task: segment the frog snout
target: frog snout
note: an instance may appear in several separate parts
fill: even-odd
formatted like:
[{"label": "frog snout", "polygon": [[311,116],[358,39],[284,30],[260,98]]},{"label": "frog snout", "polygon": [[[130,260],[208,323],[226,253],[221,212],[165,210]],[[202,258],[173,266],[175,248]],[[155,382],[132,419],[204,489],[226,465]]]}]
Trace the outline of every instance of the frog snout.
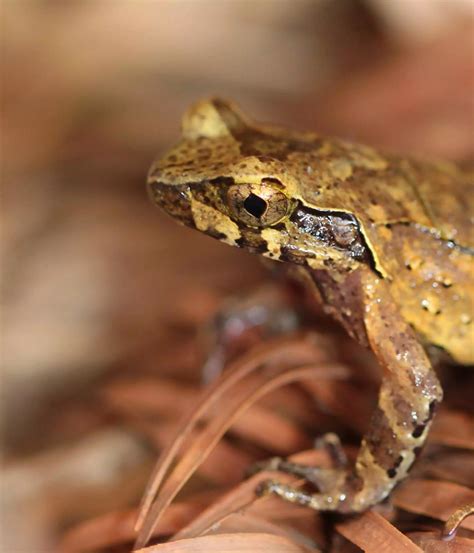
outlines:
[{"label": "frog snout", "polygon": [[167,213],[174,218],[189,226],[194,226],[193,216],[192,214],[187,185],[171,185],[156,180],[151,177],[148,181],[148,189],[151,199]]}]

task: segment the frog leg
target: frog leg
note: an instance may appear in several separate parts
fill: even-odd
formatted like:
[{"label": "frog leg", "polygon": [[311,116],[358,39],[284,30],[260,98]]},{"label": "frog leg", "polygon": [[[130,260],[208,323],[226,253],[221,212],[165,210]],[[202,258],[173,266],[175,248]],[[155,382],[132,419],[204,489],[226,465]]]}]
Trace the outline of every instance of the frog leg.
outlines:
[{"label": "frog leg", "polygon": [[406,476],[426,438],[436,406],[442,398],[442,392],[436,375],[424,350],[411,327],[403,318],[391,296],[388,283],[364,267],[343,276],[338,274],[334,277],[324,271],[314,271],[314,278],[327,307],[359,342],[371,348],[383,370],[383,377],[378,399],[378,404],[362,442],[354,466],[349,468],[340,468],[330,488],[321,493],[312,494],[274,481],[263,482],[258,489],[259,494],[271,493],[291,502],[305,505],[317,510],[345,512],[360,512],[386,498],[395,485]]},{"label": "frog leg", "polygon": [[243,297],[233,298],[225,302],[207,326],[204,333],[208,354],[202,369],[203,380],[207,383],[213,381],[222,372],[230,356],[243,347],[247,347],[252,337],[248,335],[251,330],[253,338],[260,336],[261,339],[288,333],[298,328],[300,324],[301,313],[297,312],[292,291],[288,286],[264,285],[251,292]]},{"label": "frog leg", "polygon": [[315,449],[325,449],[328,453],[334,466],[337,468],[342,468],[347,466],[348,460],[345,452],[342,446],[341,441],[338,435],[332,432],[329,432],[317,438],[315,442]]},{"label": "frog leg", "polygon": [[277,471],[292,475],[301,478],[317,487],[321,491],[325,491],[331,488],[331,486],[337,473],[334,469],[315,467],[292,462],[282,458],[275,457],[261,463],[257,463],[251,467],[249,476],[261,471]]},{"label": "frog leg", "polygon": [[313,467],[299,463],[292,462],[280,457],[275,457],[259,462],[253,464],[246,473],[250,476],[262,471],[278,471],[300,477],[316,486],[321,492],[331,488],[335,477],[338,473],[338,469],[347,465],[347,459],[338,436],[333,433],[327,433],[316,440],[315,445],[316,449],[326,449],[336,469],[332,468]]}]

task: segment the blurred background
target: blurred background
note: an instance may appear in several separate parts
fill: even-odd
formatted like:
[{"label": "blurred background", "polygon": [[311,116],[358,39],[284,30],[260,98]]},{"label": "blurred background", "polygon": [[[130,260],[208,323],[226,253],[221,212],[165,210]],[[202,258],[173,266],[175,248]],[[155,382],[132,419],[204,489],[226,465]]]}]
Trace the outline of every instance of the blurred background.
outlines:
[{"label": "blurred background", "polygon": [[[64,529],[88,517],[137,503],[162,436],[156,437],[154,449],[133,424],[124,424],[124,395],[138,374],[189,380],[197,379],[201,354],[195,335],[227,296],[249,290],[267,277],[256,259],[177,225],[150,204],[143,184],[151,160],[178,139],[181,113],[196,99],[212,94],[231,98],[256,119],[329,133],[412,154],[440,156],[469,163],[474,159],[473,107],[474,75],[473,4],[471,0],[139,0],[102,1],[6,0],[1,4],[2,150],[2,279],[1,283],[2,383],[2,551],[51,551]],[[121,412],[113,408],[122,397]]]}]

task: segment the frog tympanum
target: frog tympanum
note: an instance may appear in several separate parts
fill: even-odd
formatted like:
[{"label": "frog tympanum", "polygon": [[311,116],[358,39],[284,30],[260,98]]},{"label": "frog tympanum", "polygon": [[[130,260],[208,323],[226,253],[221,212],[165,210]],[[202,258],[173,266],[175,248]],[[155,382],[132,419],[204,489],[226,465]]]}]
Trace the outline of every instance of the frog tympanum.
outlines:
[{"label": "frog tympanum", "polygon": [[430,351],[443,351],[459,364],[474,364],[473,305],[474,293],[473,178],[451,163],[422,161],[378,152],[369,147],[307,133],[259,125],[245,117],[233,104],[216,98],[197,103],[183,116],[182,139],[168,154],[153,164],[147,182],[152,199],[177,220],[224,242],[294,266],[312,285],[326,311],[336,318],[356,341],[372,350],[383,372],[378,402],[353,467],[320,474],[319,492],[313,494],[270,481],[265,491],[318,510],[359,512],[382,500],[408,472],[426,437],[442,391],[430,360]]}]

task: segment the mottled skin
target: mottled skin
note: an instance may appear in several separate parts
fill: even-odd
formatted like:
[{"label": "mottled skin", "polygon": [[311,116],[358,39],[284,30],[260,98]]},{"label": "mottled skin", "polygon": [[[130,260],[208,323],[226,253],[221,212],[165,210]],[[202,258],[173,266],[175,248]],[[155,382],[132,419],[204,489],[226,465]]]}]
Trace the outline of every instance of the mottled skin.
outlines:
[{"label": "mottled skin", "polygon": [[[151,168],[148,181],[151,198],[177,220],[220,240],[296,266],[310,278],[325,310],[334,316],[354,339],[372,350],[384,372],[377,408],[362,442],[355,465],[330,471],[313,470],[312,479],[318,483],[321,492],[312,495],[271,481],[262,490],[319,510],[359,512],[385,498],[397,482],[405,477],[426,437],[437,404],[443,395],[427,353],[432,346],[445,351],[455,361],[465,365],[474,363],[472,308],[474,296],[472,215],[473,211],[473,178],[451,164],[416,161],[379,153],[368,147],[281,128],[257,125],[239,112],[235,106],[218,98],[198,103],[183,116],[183,139]],[[280,463],[281,469],[297,473],[299,469]]]}]

